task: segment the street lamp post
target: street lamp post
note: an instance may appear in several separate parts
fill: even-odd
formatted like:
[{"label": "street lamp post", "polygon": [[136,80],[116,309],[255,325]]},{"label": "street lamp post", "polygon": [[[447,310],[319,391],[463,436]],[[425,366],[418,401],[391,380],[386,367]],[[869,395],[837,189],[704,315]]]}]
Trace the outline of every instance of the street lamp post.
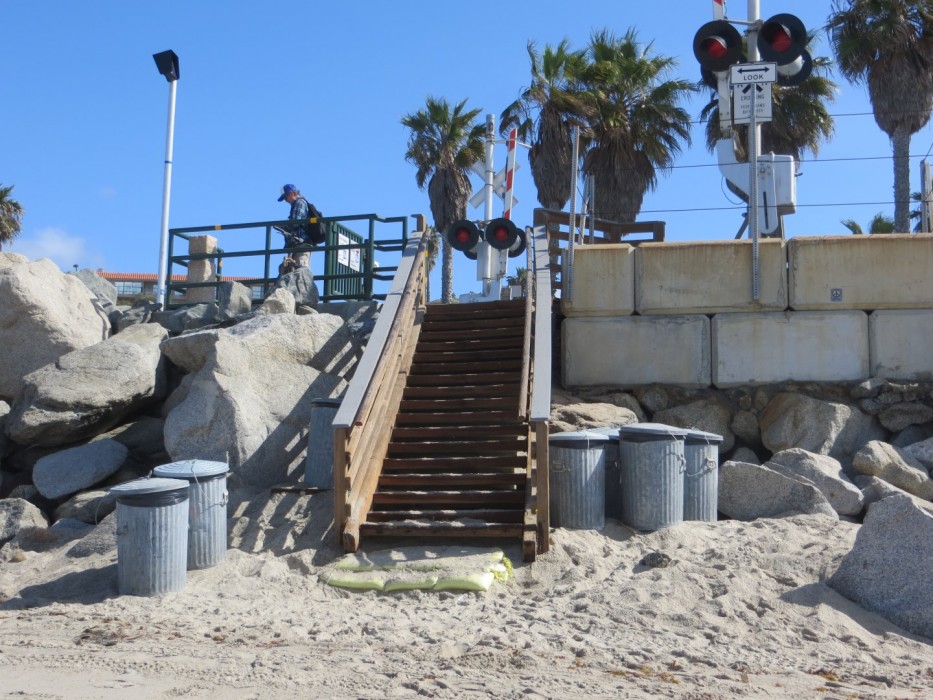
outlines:
[{"label": "street lamp post", "polygon": [[164,184],[158,274],[156,296],[156,302],[165,307],[167,269],[168,229],[173,149],[176,87],[180,74],[178,57],[173,51],[169,50],[152,55],[160,74],[164,76],[169,83],[169,97],[166,151],[164,169]]}]

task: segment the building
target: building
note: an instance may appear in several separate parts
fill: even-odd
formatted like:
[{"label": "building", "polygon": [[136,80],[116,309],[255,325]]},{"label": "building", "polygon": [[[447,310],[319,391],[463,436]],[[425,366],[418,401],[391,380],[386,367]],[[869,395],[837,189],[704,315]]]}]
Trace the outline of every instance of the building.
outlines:
[{"label": "building", "polygon": [[[116,286],[118,298],[118,304],[131,304],[141,299],[156,300],[157,275],[153,273],[138,273],[108,272],[98,268],[97,274]],[[187,300],[186,293],[180,289],[172,292],[171,304],[184,304]],[[254,300],[260,300],[264,297],[262,285],[250,285],[251,295]],[[243,281],[255,279],[250,277],[222,276],[221,281]]]}]

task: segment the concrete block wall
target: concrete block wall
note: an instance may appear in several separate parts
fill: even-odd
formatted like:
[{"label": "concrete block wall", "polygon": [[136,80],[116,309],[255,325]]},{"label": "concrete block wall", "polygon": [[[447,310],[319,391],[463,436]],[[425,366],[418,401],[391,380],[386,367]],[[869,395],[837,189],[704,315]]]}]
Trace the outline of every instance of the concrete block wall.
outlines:
[{"label": "concrete block wall", "polygon": [[743,240],[684,243],[647,243],[636,247],[608,245],[575,247],[571,288],[561,305],[565,315],[562,357],[565,386],[610,385],[629,387],[655,383],[725,387],[786,381],[859,381],[875,376],[904,381],[933,380],[933,359],[927,359],[933,338],[933,234],[914,235],[839,236],[759,241],[759,299],[753,299],[752,242]]}]

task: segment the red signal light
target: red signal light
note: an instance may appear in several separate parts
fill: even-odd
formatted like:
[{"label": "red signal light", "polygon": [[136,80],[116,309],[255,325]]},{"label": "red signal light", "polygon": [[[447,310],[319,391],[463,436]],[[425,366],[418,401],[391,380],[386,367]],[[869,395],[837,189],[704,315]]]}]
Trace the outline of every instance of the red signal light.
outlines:
[{"label": "red signal light", "polygon": [[718,37],[711,37],[702,42],[700,48],[705,54],[714,59],[721,59],[726,56],[728,50],[723,40]]},{"label": "red signal light", "polygon": [[744,60],[743,53],[743,42],[738,30],[725,20],[716,20],[702,25],[694,37],[693,47],[695,56],[704,70],[715,72],[722,72],[728,70],[729,66]]}]

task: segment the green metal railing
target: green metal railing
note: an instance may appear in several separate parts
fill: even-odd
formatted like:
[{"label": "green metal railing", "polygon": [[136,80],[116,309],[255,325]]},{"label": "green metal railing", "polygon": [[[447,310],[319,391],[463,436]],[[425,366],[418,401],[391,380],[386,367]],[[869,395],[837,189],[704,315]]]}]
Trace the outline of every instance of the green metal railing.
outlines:
[{"label": "green metal railing", "polygon": [[[247,286],[268,286],[277,279],[278,261],[272,258],[295,252],[303,252],[302,248],[273,246],[273,238],[282,235],[276,230],[295,223],[287,220],[196,227],[174,228],[169,231],[166,305],[170,308],[179,304],[173,301],[174,293],[200,287],[218,287],[221,282],[224,261],[239,258],[261,258],[262,274],[255,277],[239,276],[238,281]],[[375,264],[375,253],[399,253],[400,257],[409,233],[409,217],[382,217],[376,214],[357,215],[320,218],[326,234],[324,243],[313,247],[314,252],[324,254],[324,274],[315,275],[314,280],[323,284],[322,301],[385,299],[385,293],[375,293],[375,282],[391,282],[398,265]],[[211,253],[176,254],[179,240],[189,242],[194,235],[213,234],[223,246]],[[190,262],[210,259],[215,269],[210,281],[192,282],[173,274],[174,266],[188,268]],[[264,248],[236,251],[235,238],[242,233],[244,239],[255,236],[256,229],[264,232]],[[347,226],[348,222],[363,222],[367,229],[365,234],[358,233]],[[392,237],[377,239],[377,224],[381,235],[388,231]]]}]

